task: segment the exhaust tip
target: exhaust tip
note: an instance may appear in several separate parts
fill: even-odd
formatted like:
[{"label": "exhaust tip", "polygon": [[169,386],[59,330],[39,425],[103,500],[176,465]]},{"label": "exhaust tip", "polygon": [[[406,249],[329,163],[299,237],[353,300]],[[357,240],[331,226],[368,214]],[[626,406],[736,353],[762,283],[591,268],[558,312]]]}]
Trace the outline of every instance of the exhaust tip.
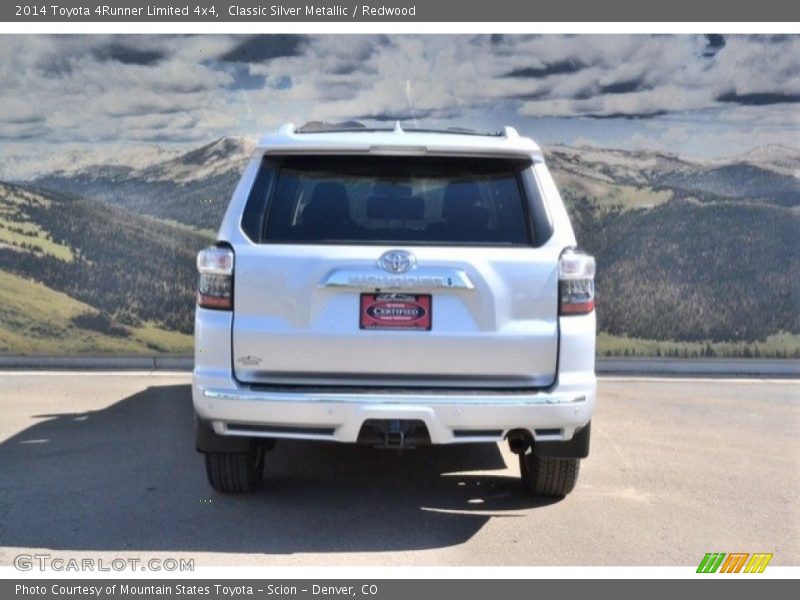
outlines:
[{"label": "exhaust tip", "polygon": [[533,438],[529,431],[520,429],[516,430],[513,430],[506,435],[508,442],[510,451],[515,454],[524,454],[532,444]]}]

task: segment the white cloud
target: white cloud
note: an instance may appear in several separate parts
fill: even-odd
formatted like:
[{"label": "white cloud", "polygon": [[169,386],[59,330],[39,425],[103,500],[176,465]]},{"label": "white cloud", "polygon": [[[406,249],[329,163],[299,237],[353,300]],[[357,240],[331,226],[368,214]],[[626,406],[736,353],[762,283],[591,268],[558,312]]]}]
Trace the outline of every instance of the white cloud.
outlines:
[{"label": "white cloud", "polygon": [[[776,40],[751,36],[726,36],[724,46],[711,55],[702,36],[585,35],[581,36],[503,36],[499,41],[488,36],[396,36],[358,35],[309,37],[283,56],[251,64],[221,64],[219,58],[242,44],[244,36],[30,36],[0,36],[0,144],[22,139],[30,143],[192,142],[232,133],[257,134],[284,121],[339,120],[361,117],[417,116],[427,123],[477,122],[507,115],[519,120],[582,117],[644,117],[660,114],[700,120],[725,132],[737,132],[737,139],[798,139],[798,103],[770,103],[800,94],[800,35]],[[627,144],[690,145],[696,141],[693,130],[674,123],[628,137]],[[656,120],[645,119],[627,127],[645,130]],[[591,138],[603,141],[599,125],[592,127]]]}]

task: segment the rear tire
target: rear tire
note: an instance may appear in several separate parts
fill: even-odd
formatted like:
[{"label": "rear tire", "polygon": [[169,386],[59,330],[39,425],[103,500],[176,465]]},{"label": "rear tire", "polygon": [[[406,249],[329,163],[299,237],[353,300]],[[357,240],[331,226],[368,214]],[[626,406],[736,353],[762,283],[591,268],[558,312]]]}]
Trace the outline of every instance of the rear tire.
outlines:
[{"label": "rear tire", "polygon": [[205,459],[207,476],[210,484],[216,491],[224,493],[242,493],[251,491],[259,485],[262,479],[264,460],[264,448],[257,444],[252,444],[251,448],[245,452],[215,453],[205,453]]},{"label": "rear tire", "polygon": [[521,479],[527,491],[535,496],[564,497],[572,491],[578,478],[580,463],[580,459],[571,458],[538,457],[530,449],[528,453],[519,455]]}]

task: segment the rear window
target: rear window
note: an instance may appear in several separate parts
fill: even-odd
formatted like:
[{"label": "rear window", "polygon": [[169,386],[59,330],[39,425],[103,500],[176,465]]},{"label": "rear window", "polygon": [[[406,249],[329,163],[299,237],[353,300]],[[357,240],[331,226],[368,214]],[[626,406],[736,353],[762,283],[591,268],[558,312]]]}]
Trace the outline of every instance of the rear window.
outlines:
[{"label": "rear window", "polygon": [[[265,161],[250,198],[243,225],[250,236],[261,242],[286,243],[425,244],[532,245],[532,236],[522,175],[532,164],[526,160],[442,157],[298,156]],[[254,216],[259,224],[253,227]]]}]

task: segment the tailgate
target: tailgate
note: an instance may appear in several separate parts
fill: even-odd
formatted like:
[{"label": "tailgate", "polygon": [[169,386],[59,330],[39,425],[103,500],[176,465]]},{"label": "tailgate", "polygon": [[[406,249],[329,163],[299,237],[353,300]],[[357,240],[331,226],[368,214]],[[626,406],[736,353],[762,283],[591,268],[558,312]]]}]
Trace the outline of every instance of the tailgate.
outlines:
[{"label": "tailgate", "polygon": [[[234,296],[233,359],[236,378],[243,382],[273,384],[420,385],[454,387],[535,387],[551,385],[555,376],[558,338],[557,323],[557,252],[552,249],[482,249],[478,261],[474,248],[415,248],[416,267],[412,274],[392,275],[377,266],[378,259],[391,248],[263,245],[237,252]],[[364,301],[400,298],[400,303],[378,302],[377,317],[401,317],[399,327],[364,327]],[[414,308],[413,299],[422,300],[423,324],[430,328],[404,326],[403,317]]]},{"label": "tailgate", "polygon": [[558,340],[558,248],[547,244],[535,226],[535,214],[542,201],[524,180],[531,172],[530,160],[489,158],[376,156],[297,156],[271,159],[263,168],[274,170],[261,191],[256,184],[245,212],[252,242],[236,247],[234,286],[233,361],[236,377],[243,382],[271,384],[320,384],[469,387],[537,387],[550,385],[555,378]]}]

